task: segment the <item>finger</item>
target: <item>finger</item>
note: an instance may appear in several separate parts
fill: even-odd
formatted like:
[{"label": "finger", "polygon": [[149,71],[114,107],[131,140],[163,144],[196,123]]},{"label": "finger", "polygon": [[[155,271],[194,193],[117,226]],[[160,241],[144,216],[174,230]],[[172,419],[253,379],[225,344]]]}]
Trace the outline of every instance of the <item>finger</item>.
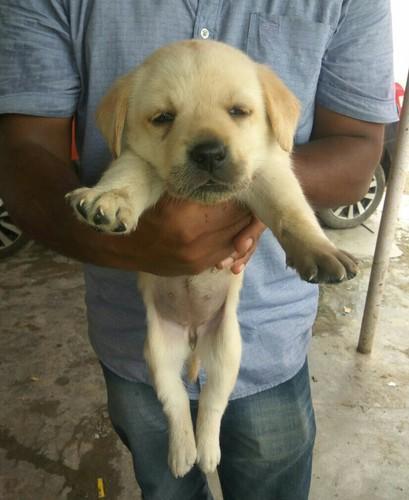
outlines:
[{"label": "finger", "polygon": [[[253,247],[255,248],[257,242],[262,232],[266,227],[253,217],[251,217],[231,226],[228,231],[223,231],[223,236],[233,249],[224,260],[220,261],[216,264],[216,269],[224,269],[222,268],[230,269],[235,262],[239,259],[242,259]],[[237,243],[237,238],[240,237],[239,245]]]},{"label": "finger", "polygon": [[246,255],[252,247],[256,245],[261,235],[265,231],[266,227],[261,221],[254,217],[250,224],[243,229],[236,237],[233,242],[234,246],[239,258],[240,258]]},{"label": "finger", "polygon": [[230,267],[239,256],[235,250],[233,243],[235,237],[246,227],[252,222],[252,216],[247,216],[246,218],[220,230],[210,234],[206,234],[194,241],[189,250],[193,254],[197,255],[197,260],[201,269],[202,263],[207,264],[207,268],[212,267],[222,268],[219,264],[227,259],[231,259],[226,263],[225,267]]},{"label": "finger", "polygon": [[257,244],[254,244],[250,249],[243,257],[238,259],[234,262],[230,268],[230,269],[233,274],[238,274],[243,271],[245,267],[254,253],[257,247]]},{"label": "finger", "polygon": [[238,235],[242,233],[248,226],[252,224],[253,219],[251,215],[248,215],[215,232],[215,237],[219,239],[219,241],[224,242],[230,247],[232,248],[232,254],[235,250],[235,241]]},{"label": "finger", "polygon": [[240,272],[239,268],[240,268],[242,264],[246,264],[256,247],[258,240],[265,229],[267,227],[257,219],[253,217],[248,225],[243,228],[236,236],[233,241],[234,248],[234,252],[230,254],[227,258],[217,264],[216,266],[219,270],[225,268],[230,269],[234,272]]},{"label": "finger", "polygon": [[235,256],[234,261],[228,266],[234,274],[238,274],[243,271],[244,267],[248,262],[256,249],[259,238],[266,228],[266,226],[257,219],[255,217],[252,222],[237,236],[234,243],[236,249],[232,257]]},{"label": "finger", "polygon": [[237,252],[233,251],[235,252],[229,254],[225,259],[221,261],[216,264],[216,268],[220,270],[221,269],[230,269],[236,261],[237,260],[238,256]]}]

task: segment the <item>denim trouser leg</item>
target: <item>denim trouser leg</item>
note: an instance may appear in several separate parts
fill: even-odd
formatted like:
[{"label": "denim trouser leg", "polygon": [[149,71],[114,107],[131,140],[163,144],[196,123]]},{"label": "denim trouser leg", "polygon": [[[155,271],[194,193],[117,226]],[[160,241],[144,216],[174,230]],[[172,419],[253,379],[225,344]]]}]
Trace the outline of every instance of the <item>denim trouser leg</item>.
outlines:
[{"label": "denim trouser leg", "polygon": [[230,402],[222,422],[221,433],[222,460],[219,469],[219,475],[223,491],[224,500],[307,500],[310,486],[313,447],[315,436],[315,422],[311,399],[307,362],[304,367],[290,380],[272,389],[264,391],[252,396]]},{"label": "denim trouser leg", "polygon": [[[311,400],[307,362],[304,367],[290,380],[278,386],[260,393],[230,402],[223,418],[221,430],[222,460],[218,471],[225,500],[307,500],[310,484],[312,455],[315,433],[315,423]],[[146,500],[212,500],[205,477],[196,466],[183,479],[174,479],[167,466],[168,439],[166,418],[151,386],[125,380],[103,367],[107,386],[109,412],[115,429],[132,454],[136,478]],[[197,413],[197,402],[191,402],[192,416],[194,421]]]},{"label": "denim trouser leg", "polygon": [[131,382],[116,375],[103,365],[103,370],[107,386],[109,414],[114,428],[123,442],[131,452],[134,466],[135,475],[145,500],[213,500],[205,476],[196,466],[182,479],[175,479],[169,470],[167,462],[168,448],[168,426],[166,417],[152,387],[142,383]]}]

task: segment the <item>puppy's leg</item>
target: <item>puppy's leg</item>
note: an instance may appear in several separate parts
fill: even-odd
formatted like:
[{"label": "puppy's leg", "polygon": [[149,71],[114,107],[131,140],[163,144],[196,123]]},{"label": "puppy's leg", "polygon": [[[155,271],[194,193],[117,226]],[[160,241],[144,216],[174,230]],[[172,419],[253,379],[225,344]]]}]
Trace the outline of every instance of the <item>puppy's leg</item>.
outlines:
[{"label": "puppy's leg", "polygon": [[129,152],[124,152],[118,159],[112,162],[97,184],[91,188],[83,187],[68,193],[66,197],[73,207],[79,219],[105,232],[116,233],[129,233],[136,227],[139,217],[145,209],[153,205],[159,198],[163,191],[163,185],[151,168],[144,162]]},{"label": "puppy's leg", "polygon": [[190,411],[190,405],[187,393],[181,378],[181,373],[184,363],[190,352],[187,340],[181,331],[173,331],[174,325],[160,318],[152,302],[147,304],[148,332],[145,344],[145,358],[149,367],[158,398],[161,402],[169,424],[169,440],[168,463],[174,477],[182,477],[192,468],[196,459],[196,447]]},{"label": "puppy's leg", "polygon": [[275,163],[256,172],[251,185],[242,198],[256,216],[272,230],[286,253],[288,265],[295,268],[303,279],[310,282],[339,282],[354,277],[357,272],[357,264],[354,258],[348,254],[336,248],[328,239],[319,224],[303,193],[300,185],[291,167],[290,158],[284,153],[281,158],[273,155]]},{"label": "puppy's leg", "polygon": [[237,315],[237,308],[242,280],[242,275],[233,277],[232,284],[227,296],[221,321],[216,331],[207,333],[200,338],[198,348],[207,376],[207,381],[200,395],[197,421],[196,426],[197,462],[203,472],[208,473],[214,471],[219,463],[221,456],[219,438],[221,420],[230,396],[236,382],[240,364],[241,352],[241,343],[240,330]]}]

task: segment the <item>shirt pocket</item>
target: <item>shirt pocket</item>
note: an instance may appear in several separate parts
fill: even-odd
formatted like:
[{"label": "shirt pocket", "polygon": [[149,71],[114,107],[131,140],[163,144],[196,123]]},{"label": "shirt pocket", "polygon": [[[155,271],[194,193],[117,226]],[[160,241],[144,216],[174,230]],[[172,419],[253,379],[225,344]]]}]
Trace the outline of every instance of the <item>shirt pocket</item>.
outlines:
[{"label": "shirt pocket", "polygon": [[304,107],[314,101],[316,89],[320,73],[321,64],[332,30],[330,25],[299,17],[292,17],[271,15],[267,16],[259,13],[251,13],[247,46],[247,54],[257,61],[266,64],[274,70],[303,103]]}]

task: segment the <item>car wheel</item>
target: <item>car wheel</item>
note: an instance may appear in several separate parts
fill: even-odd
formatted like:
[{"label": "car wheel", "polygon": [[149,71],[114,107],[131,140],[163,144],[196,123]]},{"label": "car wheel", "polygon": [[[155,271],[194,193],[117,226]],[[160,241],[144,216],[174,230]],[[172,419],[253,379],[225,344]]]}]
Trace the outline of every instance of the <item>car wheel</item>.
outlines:
[{"label": "car wheel", "polygon": [[27,243],[28,239],[24,236],[22,232],[13,222],[10,217],[2,199],[0,197],[0,258],[3,258],[12,254],[18,250]]},{"label": "car wheel", "polygon": [[367,219],[375,211],[382,199],[385,187],[385,175],[382,166],[379,164],[375,171],[367,193],[361,200],[353,204],[341,206],[333,209],[324,209],[317,212],[318,217],[328,228],[339,229],[352,228],[357,226]]}]

